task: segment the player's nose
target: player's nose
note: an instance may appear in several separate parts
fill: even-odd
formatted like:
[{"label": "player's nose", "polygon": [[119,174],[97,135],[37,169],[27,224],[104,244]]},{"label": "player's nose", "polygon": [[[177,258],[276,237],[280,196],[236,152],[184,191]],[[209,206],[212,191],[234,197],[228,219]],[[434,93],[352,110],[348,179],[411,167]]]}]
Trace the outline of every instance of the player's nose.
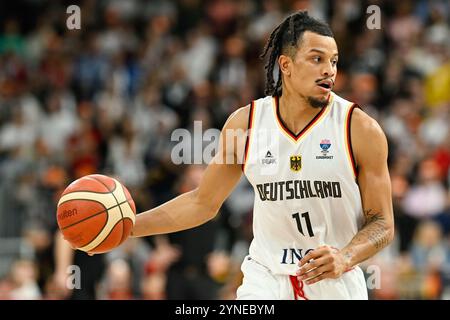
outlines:
[{"label": "player's nose", "polygon": [[334,71],[335,73],[334,67],[331,62],[327,62],[329,63],[324,63],[321,71],[321,75],[325,77],[330,77],[334,76]]}]

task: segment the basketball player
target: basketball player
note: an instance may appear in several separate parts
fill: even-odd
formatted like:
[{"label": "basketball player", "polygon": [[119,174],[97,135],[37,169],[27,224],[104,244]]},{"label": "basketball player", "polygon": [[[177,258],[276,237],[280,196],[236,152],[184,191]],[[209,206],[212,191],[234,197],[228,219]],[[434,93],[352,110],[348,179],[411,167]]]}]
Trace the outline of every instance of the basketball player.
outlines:
[{"label": "basketball player", "polygon": [[[249,252],[242,265],[244,280],[237,292],[237,299],[368,299],[363,271],[356,265],[377,253],[392,241],[394,232],[390,180],[387,165],[387,141],[379,125],[355,104],[340,97],[332,91],[337,71],[338,49],[329,26],[311,17],[305,12],[297,12],[284,20],[271,34],[262,56],[268,55],[266,96],[238,110],[230,116],[223,128],[217,159],[235,159],[233,163],[211,162],[207,168],[199,187],[153,209],[138,215],[132,235],[136,237],[174,232],[198,226],[214,218],[222,204],[244,172],[255,192],[253,227],[254,237]],[[248,132],[248,138],[235,146],[227,140],[226,130],[240,130]],[[279,70],[278,79],[274,80],[274,72]],[[243,165],[239,165],[244,148]]]}]

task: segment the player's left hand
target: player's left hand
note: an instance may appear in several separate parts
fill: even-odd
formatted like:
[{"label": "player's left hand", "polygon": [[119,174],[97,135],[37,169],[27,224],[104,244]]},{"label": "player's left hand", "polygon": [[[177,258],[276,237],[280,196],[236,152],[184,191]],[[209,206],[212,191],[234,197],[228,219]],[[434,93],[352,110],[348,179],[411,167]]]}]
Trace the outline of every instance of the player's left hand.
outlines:
[{"label": "player's left hand", "polygon": [[296,273],[297,277],[299,281],[306,281],[306,284],[312,284],[324,279],[330,278],[331,279],[335,279],[339,277],[348,270],[348,265],[342,253],[338,249],[325,245],[317,248],[311,251],[300,260],[298,264],[300,268]]}]

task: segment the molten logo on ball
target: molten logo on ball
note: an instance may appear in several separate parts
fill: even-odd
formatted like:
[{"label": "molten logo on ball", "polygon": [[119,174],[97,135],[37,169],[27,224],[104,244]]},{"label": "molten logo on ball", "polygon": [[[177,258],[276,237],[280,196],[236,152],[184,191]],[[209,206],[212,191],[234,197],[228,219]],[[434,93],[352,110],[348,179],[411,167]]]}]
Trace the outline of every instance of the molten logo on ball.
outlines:
[{"label": "molten logo on ball", "polygon": [[73,208],[75,209],[70,210],[66,210],[62,212],[64,213],[58,214],[58,220],[61,220],[66,218],[77,214],[77,209]]}]

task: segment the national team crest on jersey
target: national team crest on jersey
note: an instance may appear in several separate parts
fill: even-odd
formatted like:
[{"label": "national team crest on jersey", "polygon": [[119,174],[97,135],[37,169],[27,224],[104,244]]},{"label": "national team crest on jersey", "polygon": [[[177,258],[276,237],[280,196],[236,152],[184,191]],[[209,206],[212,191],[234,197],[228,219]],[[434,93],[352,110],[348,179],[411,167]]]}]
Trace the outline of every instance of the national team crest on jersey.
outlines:
[{"label": "national team crest on jersey", "polygon": [[290,166],[291,170],[295,171],[296,172],[300,171],[302,167],[302,157],[299,155],[295,155],[297,156],[291,156],[290,159]]}]

